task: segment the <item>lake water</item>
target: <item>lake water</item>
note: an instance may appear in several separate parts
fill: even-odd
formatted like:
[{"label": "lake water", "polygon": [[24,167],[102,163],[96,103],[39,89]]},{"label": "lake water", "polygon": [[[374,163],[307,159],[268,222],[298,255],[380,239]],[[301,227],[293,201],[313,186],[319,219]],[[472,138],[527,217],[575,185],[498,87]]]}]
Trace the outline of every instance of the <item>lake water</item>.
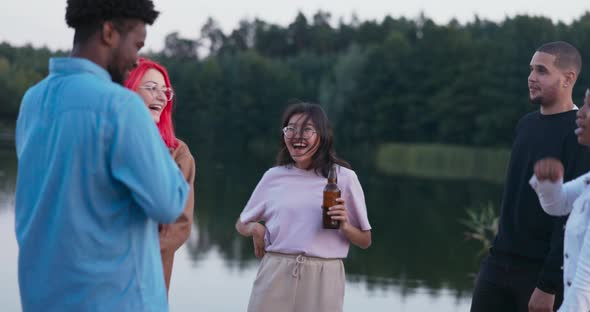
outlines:
[{"label": "lake water", "polygon": [[[347,277],[344,311],[432,311],[445,312],[468,311],[473,283],[473,274],[478,270],[480,245],[476,242],[464,240],[465,227],[459,221],[467,217],[465,210],[488,202],[499,203],[502,185],[475,180],[444,179],[404,176],[393,176],[378,172],[373,165],[374,158],[362,156],[351,162],[364,188],[373,235],[373,244],[367,251],[352,247],[345,264]],[[195,218],[191,239],[177,252],[171,284],[170,297],[171,311],[245,311],[258,262],[254,256],[251,240],[239,236],[232,226],[258,180],[271,163],[272,155],[266,158],[244,157],[237,159],[222,156],[232,153],[196,148],[197,143],[189,143],[197,160],[196,199]],[[16,171],[16,158],[12,149],[4,148],[0,153],[0,262],[0,306],[2,311],[20,311],[17,275],[17,247],[14,231],[14,195]]]}]

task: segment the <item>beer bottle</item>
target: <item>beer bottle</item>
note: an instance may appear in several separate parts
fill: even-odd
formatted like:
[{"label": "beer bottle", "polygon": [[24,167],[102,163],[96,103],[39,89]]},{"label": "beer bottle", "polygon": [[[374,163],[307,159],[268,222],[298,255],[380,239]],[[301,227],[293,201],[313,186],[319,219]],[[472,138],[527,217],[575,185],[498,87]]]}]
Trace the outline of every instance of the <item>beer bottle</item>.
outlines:
[{"label": "beer bottle", "polygon": [[337,204],[336,199],[341,197],[341,191],[337,184],[337,175],[334,166],[332,166],[329,171],[327,183],[323,191],[323,203],[322,207],[323,211],[323,229],[339,229],[340,222],[336,220],[332,220],[330,215],[327,214],[329,208]]}]

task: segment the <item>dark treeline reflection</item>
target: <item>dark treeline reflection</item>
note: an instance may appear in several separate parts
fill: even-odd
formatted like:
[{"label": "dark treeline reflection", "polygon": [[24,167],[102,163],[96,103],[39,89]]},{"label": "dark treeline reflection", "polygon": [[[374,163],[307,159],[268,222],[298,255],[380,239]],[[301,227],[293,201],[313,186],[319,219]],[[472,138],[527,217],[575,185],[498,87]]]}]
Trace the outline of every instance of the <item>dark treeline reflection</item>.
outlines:
[{"label": "dark treeline reflection", "polygon": [[[14,194],[16,181],[17,164],[16,157],[14,150],[7,147],[12,145],[10,142],[0,142],[0,214],[4,210],[13,207]],[[3,148],[3,143],[5,143],[6,148]]]},{"label": "dark treeline reflection", "polygon": [[[352,247],[346,263],[348,278],[352,280],[366,281],[370,289],[400,287],[403,293],[407,293],[418,287],[425,287],[435,292],[443,287],[450,288],[459,296],[468,295],[473,287],[473,272],[477,270],[479,245],[473,242],[465,241],[463,233],[465,229],[459,220],[466,217],[465,209],[490,201],[498,203],[501,193],[501,185],[468,181],[426,180],[417,178],[386,176],[375,171],[371,151],[357,151],[341,154],[351,162],[360,179],[364,189],[371,223],[373,227],[373,244],[367,251]],[[228,266],[247,267],[256,264],[251,239],[239,237],[234,228],[234,223],[259,179],[267,168],[272,165],[272,151],[265,157],[256,157],[250,154],[236,154],[231,147],[197,156],[196,209],[195,222],[199,241],[189,245],[191,255],[196,262],[208,251],[214,248],[222,254]]]},{"label": "dark treeline reflection", "polygon": [[[490,201],[498,205],[502,189],[501,185],[474,181],[430,180],[419,178],[383,175],[375,170],[374,151],[370,146],[360,146],[356,149],[342,151],[341,155],[351,162],[364,188],[373,234],[373,245],[366,251],[352,246],[346,263],[348,280],[366,282],[370,289],[386,289],[396,286],[402,294],[412,293],[417,287],[423,287],[435,293],[444,287],[452,290],[458,298],[469,294],[473,285],[473,272],[477,270],[479,246],[476,242],[465,241],[463,233],[466,228],[458,221],[466,217],[465,209]],[[213,249],[219,251],[227,267],[250,268],[256,264],[251,239],[240,237],[234,229],[235,221],[261,176],[273,163],[274,149],[269,147],[264,151],[251,152],[256,148],[236,149],[229,133],[227,139],[212,147],[188,138],[187,142],[195,155],[197,166],[195,224],[196,239],[187,244],[191,258],[197,263]],[[16,176],[16,158],[13,149],[3,149],[0,153],[0,208],[5,209],[12,206]]]}]

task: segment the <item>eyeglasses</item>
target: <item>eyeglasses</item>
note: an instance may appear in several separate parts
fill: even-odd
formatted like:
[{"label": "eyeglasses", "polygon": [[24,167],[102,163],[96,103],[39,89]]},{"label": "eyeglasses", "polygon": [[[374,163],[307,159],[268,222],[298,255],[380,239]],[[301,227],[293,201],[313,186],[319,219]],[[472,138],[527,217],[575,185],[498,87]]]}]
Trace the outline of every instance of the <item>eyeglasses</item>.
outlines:
[{"label": "eyeglasses", "polygon": [[300,134],[303,139],[308,139],[312,137],[316,132],[315,128],[309,127],[305,127],[302,129],[298,129],[294,127],[290,126],[287,126],[282,129],[285,137],[289,139],[294,138],[297,133],[301,133]]},{"label": "eyeglasses", "polygon": [[156,97],[160,94],[164,95],[167,101],[171,101],[174,97],[174,93],[172,89],[168,87],[158,88],[157,84],[154,84],[150,83],[139,87],[139,89],[142,89],[147,90],[150,92],[151,96],[155,98]]}]

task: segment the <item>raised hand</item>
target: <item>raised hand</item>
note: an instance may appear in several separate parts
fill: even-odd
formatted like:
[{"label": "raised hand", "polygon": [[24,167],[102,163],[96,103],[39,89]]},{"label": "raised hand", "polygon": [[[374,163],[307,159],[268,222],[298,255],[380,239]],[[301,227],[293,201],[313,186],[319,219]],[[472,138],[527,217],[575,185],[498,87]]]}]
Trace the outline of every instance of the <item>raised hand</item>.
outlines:
[{"label": "raised hand", "polygon": [[563,178],[564,173],[564,169],[563,165],[560,160],[553,158],[545,158],[536,162],[534,169],[534,173],[539,181],[549,180],[555,182]]}]

